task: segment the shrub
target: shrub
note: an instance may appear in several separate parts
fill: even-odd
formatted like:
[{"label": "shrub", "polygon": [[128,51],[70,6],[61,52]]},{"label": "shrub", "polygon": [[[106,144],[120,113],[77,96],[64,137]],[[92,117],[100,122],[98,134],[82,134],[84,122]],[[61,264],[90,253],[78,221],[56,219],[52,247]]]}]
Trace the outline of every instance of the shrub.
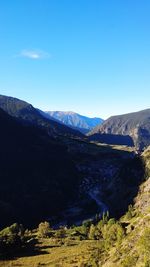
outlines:
[{"label": "shrub", "polygon": [[62,226],[60,226],[60,227],[55,233],[55,237],[58,238],[64,238],[66,234],[66,228]]},{"label": "shrub", "polygon": [[95,230],[96,230],[94,225],[92,223],[89,230],[88,237],[90,239],[95,239]]},{"label": "shrub", "polygon": [[41,222],[38,227],[38,236],[42,238],[46,238],[50,236],[50,226],[49,222],[48,222],[44,221],[46,222]]},{"label": "shrub", "polygon": [[126,214],[125,213],[125,218],[128,220],[132,219],[135,215],[134,207],[131,205],[129,205],[128,208],[128,210]]},{"label": "shrub", "polygon": [[122,227],[119,223],[113,223],[112,225],[112,221],[110,224],[104,225],[103,229],[102,230],[103,240],[104,238],[105,244],[105,248],[108,249],[114,245],[115,243],[115,245],[119,245],[122,240],[124,236],[124,231]]},{"label": "shrub", "polygon": [[88,233],[91,225],[92,223],[92,221],[90,220],[87,220],[83,221],[83,222],[81,227],[79,227],[80,229],[79,230],[80,234],[86,238],[88,237]]}]

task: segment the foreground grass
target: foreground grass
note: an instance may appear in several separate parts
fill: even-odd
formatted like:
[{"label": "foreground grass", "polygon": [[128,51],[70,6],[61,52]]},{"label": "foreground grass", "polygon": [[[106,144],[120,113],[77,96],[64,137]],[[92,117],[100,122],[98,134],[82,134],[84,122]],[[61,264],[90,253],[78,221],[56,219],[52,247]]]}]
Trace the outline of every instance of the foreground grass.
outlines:
[{"label": "foreground grass", "polygon": [[68,244],[64,239],[64,244],[62,244],[60,240],[52,239],[45,239],[40,241],[42,242],[39,244],[38,245],[39,250],[40,248],[39,255],[31,256],[20,257],[12,260],[2,261],[0,263],[0,267],[5,267],[20,266],[24,267],[53,266],[67,266],[75,266],[79,267],[84,266],[94,266],[94,261],[92,264],[93,253],[99,253],[99,241],[91,240],[76,241],[72,240],[68,241]]}]

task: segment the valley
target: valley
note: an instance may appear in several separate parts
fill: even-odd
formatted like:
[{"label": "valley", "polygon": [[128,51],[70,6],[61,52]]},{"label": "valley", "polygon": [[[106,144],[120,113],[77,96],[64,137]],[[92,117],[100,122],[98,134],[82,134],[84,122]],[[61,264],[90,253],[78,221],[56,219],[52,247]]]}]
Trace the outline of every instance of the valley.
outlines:
[{"label": "valley", "polygon": [[52,229],[51,227],[45,231],[42,237],[40,233],[40,228],[36,229],[33,231],[26,232],[26,238],[32,243],[17,254],[14,258],[0,261],[0,266],[4,267],[11,266],[19,266],[23,267],[34,266],[34,267],[45,266],[49,267],[53,266],[84,267],[100,266],[105,267],[107,266],[112,267],[127,267],[131,266],[143,267],[148,266],[150,260],[149,247],[149,228],[150,218],[149,214],[150,200],[150,180],[147,175],[148,175],[150,168],[149,162],[150,156],[150,150],[148,149],[141,155],[142,159],[145,164],[145,177],[139,188],[139,191],[136,197],[133,201],[133,205],[128,207],[128,211],[123,214],[118,220],[104,216],[101,219],[96,217],[96,220],[83,222],[81,226],[61,227],[56,230]]},{"label": "valley", "polygon": [[[134,197],[138,191],[138,187],[143,178],[143,174],[142,165],[140,167],[140,161],[137,157],[134,148],[130,148],[125,146],[118,146],[104,145],[92,143],[88,143],[84,141],[75,141],[68,144],[69,153],[75,163],[80,175],[79,196],[77,203],[75,203],[75,207],[76,208],[72,207],[72,214],[74,221],[72,221],[71,216],[71,210],[69,207],[69,215],[66,222],[70,224],[70,219],[72,224],[80,223],[86,219],[93,219],[97,215],[100,219],[103,213],[109,212],[111,216],[116,217],[120,216],[128,209],[128,205],[132,203]],[[132,177],[134,181],[129,184],[128,181],[129,177],[125,180],[125,175],[131,176],[134,171],[134,178]],[[130,174],[128,174],[128,168],[129,164],[131,165]],[[139,165],[139,169],[137,169],[137,164]],[[120,206],[116,205],[120,202]],[[121,191],[123,187],[124,192]],[[66,219],[66,212],[64,217]]]},{"label": "valley", "polygon": [[124,0],[92,0],[0,0],[0,7],[0,267],[150,267],[150,101],[150,1]]},{"label": "valley", "polygon": [[[144,152],[134,143],[126,145],[127,135],[120,132],[103,133],[105,138],[101,140],[92,138],[91,134],[85,135],[76,129],[71,128],[50,118],[46,118],[43,113],[24,101],[10,97],[0,96],[0,121],[1,125],[0,140],[1,151],[0,160],[0,167],[1,171],[0,178],[1,185],[0,190],[0,211],[1,215],[0,228],[0,266],[29,266],[33,267],[44,266],[88,266],[105,266],[132,267],[136,259],[137,264],[141,264],[143,260],[137,245],[135,257],[124,258],[127,249],[126,240],[130,240],[134,245],[134,240],[138,228],[140,232],[144,223],[148,229],[149,215],[149,176],[150,172],[149,162],[150,154],[148,144]],[[144,264],[149,261],[149,254],[144,246]],[[143,143],[143,137],[139,131],[138,140]],[[106,121],[100,127],[105,127]],[[139,234],[137,239],[141,240]],[[136,265],[142,267],[147,265]]]}]

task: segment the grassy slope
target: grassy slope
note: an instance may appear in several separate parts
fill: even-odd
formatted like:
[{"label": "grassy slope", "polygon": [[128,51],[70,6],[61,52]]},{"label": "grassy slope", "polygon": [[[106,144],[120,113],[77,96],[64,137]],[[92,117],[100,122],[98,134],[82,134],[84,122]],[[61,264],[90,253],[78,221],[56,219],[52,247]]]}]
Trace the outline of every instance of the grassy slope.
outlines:
[{"label": "grassy slope", "polygon": [[[4,261],[0,262],[0,267],[17,266],[28,267],[47,266],[62,266],[66,267],[73,266],[85,266],[82,264],[87,264],[90,260],[92,257],[93,251],[96,251],[98,246],[96,241],[75,241],[71,244],[67,246],[68,245],[58,245],[55,243],[49,240],[44,240],[41,246],[41,253],[40,255],[25,257],[19,258],[15,260],[11,261]],[[48,248],[43,248],[46,247]]]}]

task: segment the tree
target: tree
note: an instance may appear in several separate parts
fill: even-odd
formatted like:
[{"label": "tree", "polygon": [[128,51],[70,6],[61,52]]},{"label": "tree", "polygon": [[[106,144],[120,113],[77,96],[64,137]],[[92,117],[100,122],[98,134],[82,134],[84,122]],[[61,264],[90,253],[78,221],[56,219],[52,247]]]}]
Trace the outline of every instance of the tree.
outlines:
[{"label": "tree", "polygon": [[95,227],[92,223],[89,230],[88,237],[90,239],[95,239]]},{"label": "tree", "polygon": [[122,240],[122,239],[124,235],[124,231],[122,227],[119,223],[113,223],[113,221],[111,221],[111,223],[104,225],[104,226],[102,230],[103,240],[104,238],[105,244],[105,248],[108,249],[114,245],[114,244],[119,245]]},{"label": "tree", "polygon": [[41,222],[38,227],[38,236],[42,238],[46,238],[49,237],[50,233],[50,226],[49,222],[45,221],[46,222]]}]

